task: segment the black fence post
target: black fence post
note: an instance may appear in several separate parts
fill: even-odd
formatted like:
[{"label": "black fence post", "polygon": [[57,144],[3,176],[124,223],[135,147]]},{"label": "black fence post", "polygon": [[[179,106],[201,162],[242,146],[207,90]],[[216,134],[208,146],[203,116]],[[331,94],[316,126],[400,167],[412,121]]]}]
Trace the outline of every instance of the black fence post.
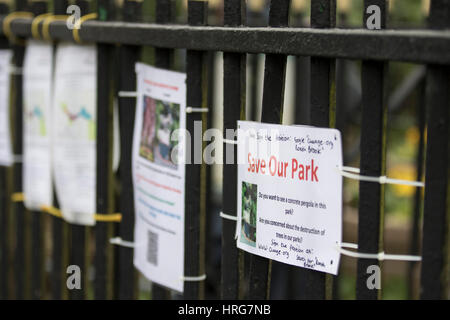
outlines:
[{"label": "black fence post", "polygon": [[[426,80],[422,80],[419,85],[418,90],[418,96],[416,108],[417,125],[419,132],[419,144],[417,149],[416,162],[417,173],[416,177],[416,181],[423,181],[424,175],[425,145],[426,107],[425,109]],[[409,255],[419,255],[420,253],[421,215],[423,206],[422,188],[416,188],[414,197],[413,216],[411,226],[411,230],[409,246]],[[415,299],[414,285],[415,283],[415,270],[418,263],[416,262],[409,262],[408,267],[408,299]]]},{"label": "black fence post", "polygon": [[[427,84],[426,100],[427,114],[427,140],[424,208],[422,254],[421,287],[420,299],[439,299],[444,298],[446,287],[444,283],[445,261],[444,257],[446,254],[445,249],[449,241],[447,233],[448,223],[448,212],[449,180],[449,117],[450,97],[449,92],[450,70],[448,66],[428,65],[426,78]],[[450,29],[450,5],[449,1],[432,0],[430,8],[429,25],[431,29]]]},{"label": "black fence post", "polygon": [[[10,251],[10,247],[9,236],[10,234],[8,226],[10,219],[10,190],[8,184],[8,168],[2,166],[0,169],[0,299],[4,300],[8,298],[9,289],[8,282],[10,278],[10,263],[9,259]],[[4,50],[10,48],[7,38],[3,35],[0,35],[0,49]],[[6,3],[0,3],[0,14],[5,14],[9,13],[9,5]]]},{"label": "black fence post", "polygon": [[[241,117],[245,110],[246,68],[246,54],[223,52],[224,68],[224,91],[223,95],[224,103],[223,117],[224,125],[223,134],[225,139],[231,140],[235,139],[234,135],[230,136],[227,135],[229,130],[234,133],[237,128],[237,122]],[[224,219],[222,221],[222,252],[221,283],[221,299],[238,299],[240,290],[241,280],[240,260],[242,259],[240,251],[236,246],[235,234],[236,222]],[[224,143],[223,164],[223,199],[222,204],[223,212],[228,215],[237,216],[237,146]],[[245,1],[241,0],[226,0],[224,4],[224,25],[232,27],[239,26],[245,24]],[[228,163],[228,158],[234,162]],[[229,154],[233,155],[232,160]]]},{"label": "black fence post", "polygon": [[[136,100],[132,99],[119,99],[119,115],[121,148],[120,171],[119,170],[121,184],[120,205],[122,216],[122,221],[119,225],[119,236],[126,241],[133,241],[134,237],[134,199],[132,173],[132,145],[134,128]],[[117,248],[118,262],[118,299],[131,299],[135,298],[135,278],[136,274],[133,262],[133,250],[129,248],[121,247]],[[139,58],[141,49],[137,46],[122,45],[119,49],[119,62],[120,66],[119,87],[119,91],[136,91],[136,81],[135,64]],[[123,7],[123,20],[127,22],[137,22],[141,20],[142,10],[142,2],[125,0]]]},{"label": "black fence post", "polygon": [[[23,202],[18,202],[13,205],[15,222],[15,234],[16,244],[14,254],[15,292],[15,298],[20,300],[26,298],[25,289],[25,277],[26,273],[25,262],[25,210]],[[23,124],[23,78],[21,74],[14,74],[12,78],[14,91],[13,92],[14,109],[13,114],[13,148],[15,156],[21,156],[23,151],[23,136],[22,132]],[[13,65],[20,70],[23,66],[25,49],[24,44],[20,41],[13,43]],[[22,163],[15,161],[13,167],[13,193],[21,193],[23,185],[22,182]],[[27,2],[23,0],[15,0],[16,11],[26,11],[28,8]]]},{"label": "black fence post", "polygon": [[[385,165],[385,145],[387,114],[387,109],[385,89],[385,77],[387,66],[386,62],[374,61],[363,61],[362,66],[362,114],[361,137],[361,159],[360,163],[361,175],[370,176],[382,176],[386,170]],[[384,212],[384,186],[371,182],[359,182],[359,212],[358,235],[358,251],[366,253],[378,253],[382,248],[382,228]],[[357,274],[356,295],[357,299],[378,299],[381,291],[376,288],[372,289],[367,286],[368,274],[368,267],[374,265],[379,267],[379,261],[375,259],[358,259]],[[381,11],[381,29],[386,28],[387,4],[385,0],[364,0],[364,17],[363,22],[365,28],[370,14],[366,13],[367,8],[372,5],[378,6]]]},{"label": "black fence post", "polygon": [[[39,299],[42,297],[44,284],[43,279],[44,258],[43,235],[44,231],[43,226],[44,217],[41,211],[31,211],[31,268],[30,266],[31,273],[31,299]],[[47,12],[47,0],[43,1],[35,1],[31,2],[30,11],[36,16],[43,14]]]},{"label": "black fence post", "polygon": [[[112,186],[113,182],[112,171],[112,119],[113,113],[111,100],[112,96],[112,55],[114,52],[114,46],[110,44],[97,43],[97,145],[96,208],[98,214],[106,214],[111,213],[112,207]],[[94,296],[96,300],[104,300],[110,298],[111,291],[108,282],[111,271],[111,259],[112,248],[108,240],[112,234],[112,224],[97,222],[94,228],[95,236],[95,252],[94,263],[95,267]],[[98,20],[103,21],[112,20],[113,8],[114,4],[112,0],[98,0],[97,5]]]},{"label": "black fence post", "polygon": [[[195,136],[196,123],[200,123],[203,128],[207,118],[207,115],[203,113],[192,113],[187,115],[186,122],[187,130],[194,140],[191,144],[194,148],[191,159],[186,159],[185,211],[185,276],[193,277],[202,275],[205,271],[205,259],[204,255],[205,237],[205,210],[204,206],[205,202],[204,194],[205,184],[205,167],[203,163],[203,138]],[[200,108],[205,108],[207,103],[206,95],[207,87],[205,81],[205,51],[187,50],[187,107]],[[190,0],[188,3],[188,23],[192,26],[206,25],[208,1],[202,1]],[[199,282],[185,282],[184,287],[184,299],[200,299],[204,298],[204,281]],[[193,154],[198,149],[200,149],[201,154]]]},{"label": "black fence post", "polygon": [[[50,219],[52,227],[52,248],[51,259],[52,263],[50,279],[51,289],[51,298],[55,300],[59,300],[63,299],[63,288],[65,288],[65,284],[63,280],[63,272],[65,274],[63,267],[64,256],[68,253],[64,254],[64,250],[68,248],[68,241],[67,237],[69,225],[60,218],[51,216]],[[54,1],[53,6],[53,11],[55,15],[65,15],[68,5],[67,0],[61,0],[59,1]],[[58,208],[56,195],[54,190],[54,205]]]},{"label": "black fence post", "polygon": [[[52,242],[51,265],[50,283],[51,289],[51,298],[57,300],[61,300],[64,296],[63,292],[65,287],[63,283],[63,266],[64,256],[67,256],[67,252],[65,255],[63,250],[68,249],[68,241],[67,237],[69,228],[68,224],[59,218],[51,216],[50,218],[52,231]],[[65,0],[60,1],[54,1],[53,6],[53,11],[55,15],[65,15],[69,3]],[[53,199],[55,207],[58,207],[56,194],[54,189]],[[54,45],[54,52],[56,48]]]},{"label": "black fence post", "polygon": [[[287,56],[276,54],[267,54],[265,61],[263,96],[261,122],[268,123],[281,123],[284,100],[285,78],[286,70]],[[270,298],[270,285],[272,260],[256,255],[250,255],[250,262],[249,283],[248,298],[261,300]],[[269,23],[269,27],[288,27],[290,0],[271,0],[270,4]]]},{"label": "black fence post", "polygon": [[[172,12],[174,4],[172,0],[156,0],[156,23],[161,24],[166,24],[171,22],[172,18]],[[155,48],[155,63],[156,67],[160,68],[169,69],[173,66],[174,49],[159,48]],[[170,291],[162,287],[157,284],[153,283],[152,286],[152,299],[159,300],[170,299]]]},{"label": "black fence post", "polygon": [[[87,285],[88,265],[86,259],[86,228],[85,226],[72,224],[70,226],[71,247],[70,245],[70,265],[76,265],[81,268],[82,276],[83,281],[82,282],[81,289],[77,290],[73,290],[69,292],[70,299],[75,300],[83,300],[86,298],[87,290]],[[86,0],[76,0],[75,4],[79,6],[81,10],[81,15],[85,15],[89,12],[90,2]],[[64,280],[61,282],[65,282]]]}]

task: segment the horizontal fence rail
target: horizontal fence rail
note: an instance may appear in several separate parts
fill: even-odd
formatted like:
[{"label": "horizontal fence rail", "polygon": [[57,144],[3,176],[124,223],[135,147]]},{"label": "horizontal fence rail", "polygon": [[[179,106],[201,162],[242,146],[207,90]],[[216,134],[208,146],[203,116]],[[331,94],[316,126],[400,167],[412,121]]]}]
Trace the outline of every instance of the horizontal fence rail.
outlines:
[{"label": "horizontal fence rail", "polygon": [[[79,32],[81,39],[87,42],[118,43],[133,45],[145,45],[166,48],[180,48],[202,50],[250,53],[272,53],[290,55],[298,55],[350,59],[387,60],[422,63],[450,64],[450,32],[434,30],[391,30],[333,29],[294,28],[228,27],[193,26],[113,22],[86,21]],[[48,29],[52,39],[69,41],[73,40],[72,30],[68,29],[64,21],[54,21]],[[31,37],[31,19],[16,19],[10,23],[12,33],[21,37]],[[4,16],[0,20],[1,27]]]}]

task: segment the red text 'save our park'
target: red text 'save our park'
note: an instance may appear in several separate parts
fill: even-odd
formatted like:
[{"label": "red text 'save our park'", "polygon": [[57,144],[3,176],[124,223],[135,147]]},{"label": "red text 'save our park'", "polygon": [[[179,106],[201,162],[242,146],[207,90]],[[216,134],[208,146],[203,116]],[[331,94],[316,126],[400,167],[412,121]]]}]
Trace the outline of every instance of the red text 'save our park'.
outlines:
[{"label": "red text 'save our park'", "polygon": [[267,161],[264,159],[254,158],[251,153],[248,153],[248,172],[265,175],[268,175],[301,180],[302,181],[319,182],[318,173],[319,166],[315,165],[313,158],[308,163],[302,163],[293,157],[290,161],[281,161],[275,156],[271,156]]}]

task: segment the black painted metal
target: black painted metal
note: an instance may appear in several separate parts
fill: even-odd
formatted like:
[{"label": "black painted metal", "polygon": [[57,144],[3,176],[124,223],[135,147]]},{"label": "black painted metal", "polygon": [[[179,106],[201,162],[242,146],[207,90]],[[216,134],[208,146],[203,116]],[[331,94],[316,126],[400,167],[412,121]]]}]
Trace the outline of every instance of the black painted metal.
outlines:
[{"label": "black painted metal", "polygon": [[[126,241],[133,241],[134,237],[134,202],[132,174],[132,146],[135,116],[135,111],[136,101],[133,99],[119,99],[119,115],[121,146],[120,173],[121,188],[120,203],[120,207],[122,215],[122,221],[119,225],[119,236]],[[133,263],[133,250],[129,248],[121,247],[117,248],[118,262],[118,273],[117,290],[119,299],[133,299],[135,296],[134,284],[136,275]],[[139,60],[140,48],[136,46],[128,46],[124,45],[119,48],[119,62],[120,66],[119,87],[119,91],[136,91],[136,86],[135,63]],[[124,21],[137,21],[141,20],[142,10],[142,3],[135,1],[124,1],[123,16]]]},{"label": "black painted metal", "polygon": [[[171,22],[172,14],[174,3],[170,0],[156,0],[156,22],[160,24],[166,24]],[[155,65],[160,68],[170,69],[173,65],[174,49],[159,48],[155,48]],[[152,284],[152,299],[161,300],[166,299],[170,299],[170,291],[156,284]]]},{"label": "black painted metal", "polygon": [[[86,256],[86,244],[87,228],[84,226],[71,224],[70,227],[70,235],[71,239],[69,264],[72,265],[76,265],[81,268],[82,280],[82,284],[81,289],[77,290],[70,290],[69,295],[70,299],[75,300],[82,300],[86,298],[87,292],[86,283],[87,285],[86,277],[88,273],[87,267]],[[79,6],[81,10],[82,15],[86,14],[89,10],[89,1],[83,0],[78,0],[74,3]],[[62,265],[64,271],[68,267],[66,266]],[[64,24],[67,28],[65,21]],[[65,275],[65,272],[62,273]]]},{"label": "black painted metal", "polygon": [[[449,165],[450,157],[449,136],[450,82],[450,68],[433,65],[428,65],[426,80],[427,84],[426,100],[427,110],[427,138],[425,188],[422,253],[421,288],[420,299],[443,299],[446,289],[444,283],[444,273],[446,269],[444,263],[445,249],[448,245],[447,230],[449,222],[447,212],[449,184]],[[430,9],[429,26],[434,29],[450,29],[450,5],[448,1],[432,0]]]},{"label": "black painted metal", "polygon": [[[333,89],[335,81],[335,60],[316,57],[310,57],[310,99],[309,124],[319,127],[330,127],[330,117],[335,115],[330,115],[330,107],[335,106],[335,98]],[[325,283],[326,275],[323,273],[306,269],[299,269],[296,273],[299,278],[299,299],[325,299],[326,293]],[[320,0],[312,2],[311,11],[311,26],[314,28],[333,28],[335,25],[336,9],[336,2],[333,0]]]},{"label": "black painted metal", "polygon": [[[267,123],[281,123],[284,99],[284,90],[286,67],[287,58],[285,55],[273,54],[267,54],[265,61],[264,83],[261,121]],[[271,265],[271,260],[255,255],[251,255],[250,260],[250,268],[248,297],[251,299],[269,299],[270,295]],[[287,27],[288,25],[290,0],[272,0],[270,4],[269,26],[274,28]]]},{"label": "black painted metal", "polygon": [[[68,239],[64,239],[64,229],[68,231],[68,224],[59,218],[51,216],[50,218],[52,229],[52,246],[51,261],[52,265],[50,277],[51,293],[51,298],[57,300],[61,300],[63,297],[63,251],[67,246]],[[55,15],[65,15],[68,4],[65,0],[54,1],[53,11]],[[55,207],[58,207],[56,193],[53,197]]]},{"label": "black painted metal", "polygon": [[[31,266],[30,270],[31,274],[31,299],[40,299],[42,294],[43,278],[42,279],[44,265],[43,252],[43,217],[42,213],[38,211],[31,212]],[[47,1],[33,1],[30,6],[30,11],[36,16],[40,15],[47,12]]]},{"label": "black painted metal", "polygon": [[[355,29],[274,28],[252,27],[197,27],[177,25],[166,25],[111,22],[86,21],[80,31],[81,38],[88,42],[97,42],[145,45],[167,48],[183,48],[195,50],[202,50],[250,53],[272,53],[349,59],[388,60],[423,63],[450,64],[450,58],[447,53],[450,49],[450,35],[445,32],[434,30],[400,30],[378,31]],[[72,41],[72,33],[67,28],[64,22],[55,21],[49,28],[51,36],[57,39]],[[17,19],[11,23],[12,32],[17,35],[25,37],[31,36],[31,19]]]},{"label": "black painted metal", "polygon": [[[383,165],[384,159],[386,117],[385,78],[387,65],[381,62],[371,61],[362,61],[362,106],[361,145],[361,174],[368,176],[382,176],[385,169]],[[382,206],[384,195],[384,187],[377,183],[369,182],[360,182],[359,197],[358,251],[366,253],[378,253],[382,248],[382,241],[380,236],[382,216],[384,211]],[[380,293],[378,289],[368,288],[367,281],[371,273],[367,273],[368,267],[372,265],[380,265],[377,259],[358,259],[356,293],[357,299],[377,299]],[[382,28],[386,26],[387,5],[385,0],[365,0],[365,9],[370,5],[374,4],[379,6],[381,10]],[[368,17],[365,13],[363,23],[365,24]]]},{"label": "black painted metal", "polygon": [[[114,47],[109,44],[97,44],[97,152],[96,150],[97,160],[96,207],[97,213],[104,214],[111,213],[112,185],[112,120],[113,112],[111,100],[112,78],[112,60],[114,51]],[[111,247],[109,240],[111,235],[112,225],[107,223],[98,223],[94,227],[96,246],[94,261],[95,268],[94,295],[95,299],[104,300],[110,297],[108,290],[108,281],[111,270],[108,266],[108,262],[111,254]],[[97,5],[98,19],[105,21],[112,19],[110,15],[113,11],[114,4],[112,0],[98,0]]]},{"label": "black painted metal", "polygon": [[[13,205],[15,221],[15,230],[16,246],[14,252],[15,292],[15,299],[26,299],[25,292],[25,210],[23,202],[18,202]],[[12,78],[14,90],[13,95],[14,106],[13,111],[13,150],[15,155],[22,155],[23,147],[23,93],[23,78],[21,74],[14,74]],[[13,193],[22,193],[22,163],[16,161],[13,166]],[[23,64],[25,49],[23,43],[17,42],[13,46],[13,65],[18,68],[22,68]],[[23,11],[27,11],[27,4],[22,1],[16,1],[16,10]]]},{"label": "black painted metal", "polygon": [[[185,276],[200,276],[205,272],[204,261],[204,216],[205,212],[202,212],[202,201],[205,201],[202,196],[202,173],[203,169],[201,164],[196,164],[194,160],[197,156],[193,154],[190,164],[186,164],[185,211]],[[201,51],[187,50],[187,107],[205,107],[207,101],[203,93],[204,83],[204,75],[205,53]],[[188,1],[188,23],[191,25],[204,25],[206,21],[207,2],[201,1]],[[184,282],[184,299],[200,299],[204,297],[204,281],[199,282]],[[195,137],[195,123],[204,123],[207,115],[200,113],[187,114],[187,129],[191,137]],[[197,141],[192,141],[192,147],[202,143],[202,139],[197,136]]]},{"label": "black painted metal", "polygon": [[[417,121],[417,125],[419,133],[419,144],[417,150],[416,166],[417,170],[416,181],[423,181],[424,173],[425,147],[425,136],[426,114],[425,102],[426,90],[426,81],[423,79],[419,84],[419,90],[416,109]],[[420,188],[416,188],[414,198],[413,217],[412,222],[409,254],[414,255],[420,255],[420,240],[421,218],[423,203],[422,192],[424,191]],[[408,266],[408,299],[414,299],[414,289],[415,269],[418,263],[416,262],[410,262]]]},{"label": "black painted metal", "polygon": [[[10,276],[9,268],[10,264],[9,259],[10,249],[8,226],[9,220],[10,218],[9,213],[10,193],[8,189],[7,168],[5,167],[0,167],[0,299],[4,300],[8,298],[8,290],[9,288],[8,283]],[[0,49],[9,49],[9,44],[7,38],[1,35],[0,40]],[[0,3],[0,14],[7,14],[9,11],[9,6],[5,3]]]},{"label": "black painted metal", "polygon": [[[245,102],[246,54],[230,53],[224,52],[223,56],[224,62],[224,110],[223,114],[224,128],[223,134],[225,138],[230,140],[237,139],[233,136],[227,136],[227,129],[234,133],[237,128],[237,122],[241,117],[245,110]],[[238,299],[240,286],[240,266],[239,262],[240,256],[238,248],[236,246],[235,235],[236,223],[233,221],[222,219],[222,258],[221,281],[221,299]],[[224,144],[223,164],[223,194],[222,209],[224,213],[233,216],[237,216],[237,150],[236,145]],[[240,26],[245,23],[245,16],[242,14],[245,9],[245,1],[241,0],[227,0],[224,4],[224,22],[225,26]],[[227,157],[231,158],[233,162],[228,164]]]}]

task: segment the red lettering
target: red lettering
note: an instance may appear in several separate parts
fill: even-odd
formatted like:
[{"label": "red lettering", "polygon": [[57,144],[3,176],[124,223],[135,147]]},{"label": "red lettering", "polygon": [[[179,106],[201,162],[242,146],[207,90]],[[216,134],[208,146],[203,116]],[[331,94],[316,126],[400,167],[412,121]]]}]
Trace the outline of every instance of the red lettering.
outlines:
[{"label": "red lettering", "polygon": [[[271,156],[269,162],[269,170],[271,175],[274,176],[277,172],[277,158],[276,160],[275,156]],[[274,168],[272,165],[273,161],[274,163]]]}]

